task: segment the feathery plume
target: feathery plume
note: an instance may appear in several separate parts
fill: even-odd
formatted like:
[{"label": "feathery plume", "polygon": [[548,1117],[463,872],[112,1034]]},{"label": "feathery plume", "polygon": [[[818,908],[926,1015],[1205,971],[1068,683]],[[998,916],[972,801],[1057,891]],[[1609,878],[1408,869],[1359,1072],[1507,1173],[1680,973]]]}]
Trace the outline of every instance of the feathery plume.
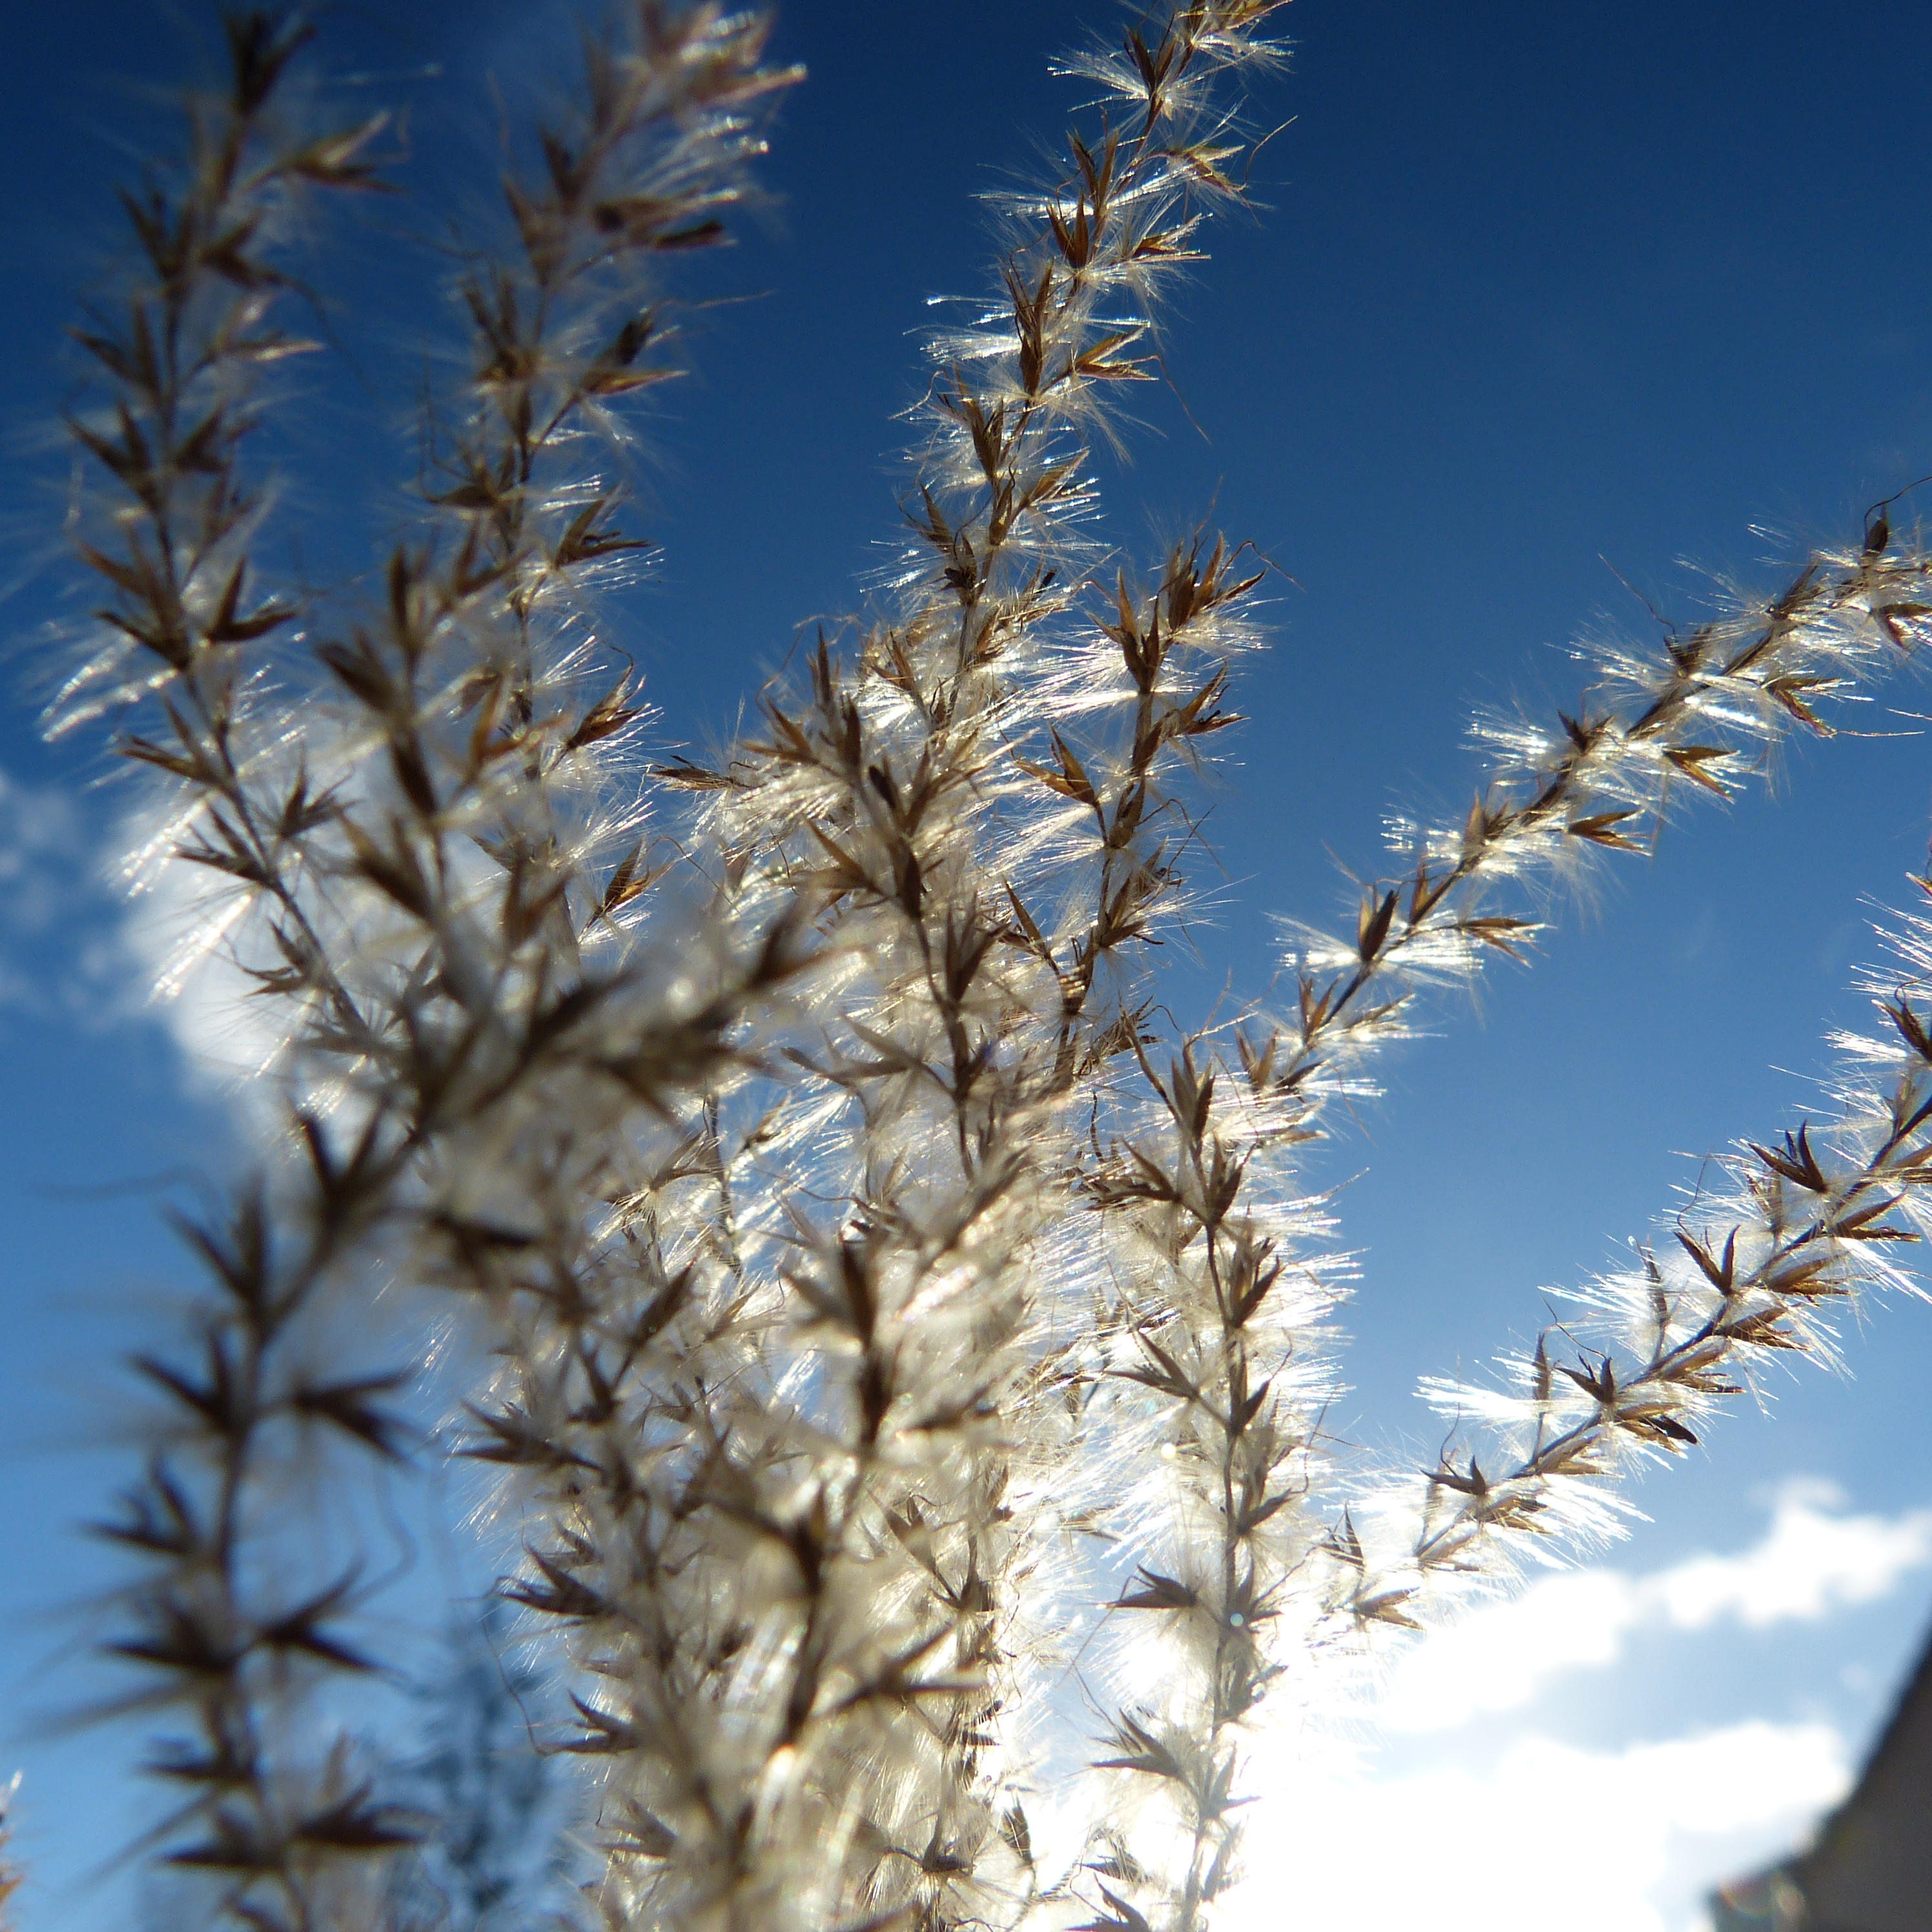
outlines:
[{"label": "feathery plume", "polygon": [[[1153,962],[1189,907],[1190,781],[1219,754],[1264,573],[1205,527],[1139,572],[1102,542],[1092,454],[1152,370],[1161,296],[1246,177],[1238,89],[1282,62],[1281,0],[1185,0],[1066,63],[1099,98],[1045,185],[1003,200],[1000,255],[983,310],[934,338],[896,562],[713,764],[664,754],[602,601],[638,569],[621,478],[637,398],[669,377],[662,278],[728,233],[782,89],[762,14],[633,0],[586,44],[578,105],[506,173],[502,236],[460,254],[464,375],[426,406],[420,500],[367,593],[273,588],[273,495],[243,459],[283,362],[315,347],[284,329],[299,212],[327,190],[376,190],[380,118],[316,132],[285,111],[283,80],[304,35],[252,14],[232,22],[230,92],[192,109],[185,164],[126,202],[140,252],[119,307],[80,333],[102,387],[72,426],[100,486],[79,506],[80,555],[106,600],[50,724],[115,724],[116,751],[147,776],[154,828],[134,868],[202,879],[194,948],[226,962],[271,1029],[262,1172],[188,1237],[209,1272],[180,1346],[136,1365],[160,1406],[151,1460],[106,1533],[139,1564],[112,1645],[177,1726],[151,1767],[183,1793],[161,1856],[209,1880],[208,1922],[288,1932],[388,1923],[422,1832],[346,1689],[371,1678],[353,1500],[367,1471],[448,1452],[483,1469],[491,1529],[517,1555],[498,1588],[561,1675],[572,1718],[538,1742],[585,1768],[596,1863],[584,1910],[614,1932],[983,1928],[1204,1932],[1238,1880],[1248,1741],[1332,1655],[1424,1622],[1535,1534],[1592,1533],[1614,1519],[1620,1468],[1685,1447],[1768,1352],[1829,1353],[1828,1304],[1904,1280],[1932,1162],[1932,924],[1914,920],[1878,997],[1897,1042],[1851,1042],[1838,1119],[1737,1155],[1730,1183],[1580,1299],[1604,1346],[1546,1334],[1502,1390],[1436,1384],[1440,1402],[1495,1430],[1407,1484],[1364,1485],[1323,1432],[1348,1261],[1301,1166],[1333,1099],[1372,1092],[1371,1055],[1408,1031],[1419,996],[1531,946],[1548,885],[1653,838],[1681,800],[1739,785],[1792,729],[1828,732],[1830,700],[1912,655],[1932,616],[1927,558],[1880,512],[1861,542],[1648,652],[1607,646],[1574,715],[1485,721],[1486,772],[1466,820],[1395,826],[1399,874],[1366,889],[1352,933],[1289,928],[1288,997],[1190,1029],[1156,1004]],[[1079,1668],[1106,1729],[1081,1745],[1054,1686]]]}]

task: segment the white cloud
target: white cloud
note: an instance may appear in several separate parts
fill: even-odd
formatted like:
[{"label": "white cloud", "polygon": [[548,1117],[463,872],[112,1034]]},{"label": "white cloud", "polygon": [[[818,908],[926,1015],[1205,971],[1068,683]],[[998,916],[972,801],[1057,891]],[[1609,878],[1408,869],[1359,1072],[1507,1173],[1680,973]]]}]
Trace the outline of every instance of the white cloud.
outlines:
[{"label": "white cloud", "polygon": [[1526,1703],[1545,1681],[1568,1669],[1609,1666],[1620,1658],[1627,1634],[1642,1616],[1640,1587],[1636,1580],[1604,1569],[1586,1569],[1538,1579],[1512,1600],[1473,1608],[1454,1624],[1417,1640],[1398,1660],[1376,1716],[1390,1730],[1407,1732],[1436,1730],[1460,1724],[1478,1712],[1508,1710]]},{"label": "white cloud", "polygon": [[32,932],[44,930],[55,920],[73,886],[76,861],[85,854],[80,815],[69,796],[55,789],[24,785],[0,770],[0,916],[14,928]]},{"label": "white cloud", "polygon": [[92,958],[83,950],[76,976],[73,949],[98,910],[90,902],[92,878],[82,817],[70,796],[59,789],[24,784],[0,769],[0,1004],[44,1012],[62,996],[72,1006],[83,982],[90,996],[98,994]]},{"label": "white cloud", "polygon": [[1423,1739],[1483,1713],[1520,1706],[1562,1672],[1614,1667],[1637,1630],[1691,1633],[1726,1622],[1759,1628],[1877,1600],[1932,1558],[1932,1510],[1856,1515],[1830,1485],[1798,1480],[1776,1494],[1766,1533],[1742,1551],[1700,1554],[1646,1576],[1594,1567],[1540,1579],[1514,1600],[1486,1606],[1415,1644],[1394,1671],[1378,1720],[1382,1742],[1359,1748],[1291,1726],[1261,1743],[1250,1774],[1258,1798],[1248,1820],[1247,1880],[1230,1912],[1230,1932],[1272,1932],[1285,1923],[1456,1932],[1700,1932],[1711,1890],[1788,1852],[1850,1788],[1853,1769],[1847,1740],[1828,1723],[1699,1724],[1693,1708],[1680,1734],[1598,1749],[1549,1734],[1558,1708],[1513,1738]]},{"label": "white cloud", "polygon": [[[127,906],[116,937],[121,967],[136,998],[166,1027],[183,1054],[190,1082],[197,1089],[248,1108],[260,1102],[250,1078],[272,1062],[286,1042],[274,1004],[254,997],[255,986],[230,958],[224,945],[230,925],[245,905],[238,894],[223,901],[191,868],[176,863],[160,869]],[[130,849],[149,828],[137,820],[123,835]]]},{"label": "white cloud", "polygon": [[194,1084],[232,1097],[244,1078],[269,1061],[282,1042],[266,1003],[250,998],[254,987],[221,950],[219,907],[210,917],[208,879],[190,866],[165,866],[130,897],[126,870],[112,862],[154,841],[166,847],[164,829],[152,811],[142,808],[102,828],[64,788],[23,784],[0,768],[0,1004],[41,1015],[58,1011],[89,1025],[146,1016],[158,1020],[174,1037]]},{"label": "white cloud", "polygon": [[1454,1726],[1478,1712],[1508,1710],[1526,1704],[1546,1681],[1568,1670],[1607,1667],[1619,1660],[1630,1634],[1642,1628],[1696,1630],[1728,1618],[1756,1628],[1787,1620],[1815,1620],[1840,1607],[1874,1601],[1888,1594],[1906,1572],[1932,1561],[1932,1509],[1892,1516],[1843,1514],[1844,1497],[1828,1486],[1807,1480],[1789,1484],[1778,1494],[1769,1531],[1757,1544],[1736,1554],[1702,1554],[1646,1576],[1593,1568],[1543,1577],[1512,1600],[1474,1608],[1456,1624],[1419,1640],[1396,1664],[1377,1717],[1390,1730],[1417,1732]]},{"label": "white cloud", "polygon": [[1230,1913],[1230,1932],[1273,1932],[1286,1923],[1372,1928],[1429,1928],[1429,1932],[1522,1932],[1559,1924],[1564,1932],[1686,1932],[1709,1888],[1786,1847],[1817,1814],[1842,1798],[1851,1780],[1846,1742],[1830,1726],[1753,1722],[1608,1752],[1581,1749],[1537,1735],[1521,1738],[1486,1771],[1455,1766],[1372,1780],[1335,1751],[1260,1769],[1264,1796],[1250,1818],[1246,1881]]},{"label": "white cloud", "polygon": [[1788,1619],[1815,1620],[1835,1608],[1877,1600],[1891,1592],[1904,1573],[1932,1560],[1932,1509],[1907,1512],[1895,1518],[1828,1514],[1820,1505],[1842,1504],[1843,1498],[1826,1485],[1792,1485],[1780,1498],[1769,1534],[1754,1548],[1732,1558],[1707,1556],[1689,1560],[1648,1580],[1646,1588],[1672,1625],[1682,1629],[1700,1629],[1728,1615],[1754,1628]]}]

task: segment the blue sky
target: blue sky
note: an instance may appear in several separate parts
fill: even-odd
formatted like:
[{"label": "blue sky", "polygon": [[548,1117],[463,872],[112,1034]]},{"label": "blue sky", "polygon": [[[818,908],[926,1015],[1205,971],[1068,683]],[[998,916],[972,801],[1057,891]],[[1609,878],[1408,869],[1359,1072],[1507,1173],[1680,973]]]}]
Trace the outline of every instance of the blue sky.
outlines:
[{"label": "blue sky", "polygon": [[[1871,500],[1932,470],[1932,263],[1916,227],[1930,168],[1916,136],[1932,60],[1932,13],[1910,0],[1297,0],[1293,71],[1269,84],[1255,217],[1225,224],[1168,326],[1168,392],[1149,392],[1127,461],[1109,469],[1111,533],[1141,548],[1211,514],[1286,575],[1276,582],[1274,647],[1242,675],[1248,715],[1210,828],[1226,872],[1176,998],[1204,1002],[1228,981],[1252,992],[1274,964],[1270,916],[1328,918],[1352,899],[1340,865],[1373,868],[1390,805],[1466,795],[1472,706],[1516,696],[1560,702],[1576,675],[1564,646],[1665,608],[1688,610],[1694,566],[1767,581],[1809,538],[1843,539]],[[100,1508],[124,1454],[106,1366],[178,1270],[157,1197],[219,1174],[236,1131],[145,1004],[99,862],[100,761],[77,747],[50,753],[19,692],[44,626],[70,607],[53,425],[75,370],[59,332],[112,244],[110,188],[164,122],[166,77],[194,71],[207,22],[196,7],[75,0],[10,22],[0,79],[0,1769],[26,1772],[23,1843],[36,1870],[29,1931],[110,1922],[116,1886],[74,1889],[131,1815],[119,1772],[131,1740],[47,1743],[37,1730],[88,1625],[77,1607],[104,1573],[67,1526]],[[1894,900],[1932,837],[1924,680],[1906,674],[1866,709],[1868,739],[1796,747],[1774,792],[1688,815],[1646,860],[1564,909],[1532,969],[1492,976],[1388,1068],[1390,1093],[1326,1154],[1346,1234],[1363,1252],[1345,1432],[1406,1458],[1433,1452],[1417,1376],[1478,1364],[1540,1318],[1537,1290],[1578,1280],[1736,1136],[1764,1136],[1794,1118],[1822,1066],[1821,1034],[1856,1016],[1848,975],[1868,955],[1867,899]],[[1281,1819],[1320,1820],[1331,1840],[1400,1854],[1419,1879],[1458,1855],[1458,1896],[1505,1882],[1421,1822],[1442,1806],[1518,1808],[1529,1789],[1574,1776],[1604,1796],[1566,1856],[1624,1876],[1616,1924],[1695,1924],[1709,1876],[1798,1829],[1856,1760],[1932,1608],[1932,1311],[1874,1310],[1846,1348],[1851,1376],[1778,1384],[1773,1414],[1740,1413],[1639,1500],[1652,1520],[1527,1636],[1460,1653],[1471,1682],[1492,1684],[1455,1721],[1400,1681],[1381,1727],[1354,1732],[1345,1818],[1278,1766]],[[803,621],[850,606],[894,537],[896,413],[919,394],[927,300],[984,284],[988,247],[976,196],[1021,173],[1060,125],[1070,98],[1048,57],[1104,6],[791,0],[779,50],[811,68],[778,122],[770,208],[688,317],[694,378],[666,408],[648,523],[667,554],[634,602],[634,647],[672,736],[725,730]],[[513,102],[566,16],[556,7],[404,1],[325,14],[326,58],[346,94],[410,110],[409,174],[428,199],[488,164],[493,79]],[[404,374],[437,316],[433,273],[392,274],[394,224],[332,245],[347,370],[311,399],[306,455],[317,503],[358,459],[400,478]],[[312,532],[316,568],[354,568],[381,511]],[[1696,1796],[1760,1767],[1756,1811],[1718,1818]],[[1687,1566],[1723,1558],[1738,1584],[1681,1605]],[[1482,1922],[1534,1923],[1538,1867]],[[1794,1608],[1763,1616],[1790,1573],[1828,1580]]]}]

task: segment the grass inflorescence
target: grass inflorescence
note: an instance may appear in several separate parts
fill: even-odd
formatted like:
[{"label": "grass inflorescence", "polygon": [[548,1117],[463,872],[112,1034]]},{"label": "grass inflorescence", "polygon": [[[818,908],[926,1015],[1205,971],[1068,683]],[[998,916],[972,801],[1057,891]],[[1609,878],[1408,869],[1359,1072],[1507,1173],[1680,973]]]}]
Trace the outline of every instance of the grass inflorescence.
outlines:
[{"label": "grass inflorescence", "polygon": [[[770,104],[800,76],[770,63],[762,16],[634,0],[586,44],[578,104],[506,172],[500,238],[458,251],[460,374],[424,402],[416,502],[367,584],[331,593],[278,581],[270,541],[280,506],[246,454],[298,337],[297,253],[318,202],[385,190],[381,118],[320,128],[285,102],[304,34],[254,14],[232,22],[228,93],[192,104],[185,159],[126,200],[138,250],[119,298],[79,332],[100,382],[72,427],[93,468],[74,516],[103,604],[51,715],[57,729],[100,728],[148,786],[140,871],[200,880],[196,946],[268,1016],[262,1169],[188,1235],[207,1270],[179,1344],[138,1364],[159,1406],[148,1462],[103,1531],[136,1560],[112,1643],[170,1727],[150,1766],[178,1795],[158,1856],[206,1879],[206,1922],[294,1932],[392,1923],[394,1866],[429,1830],[335,1687],[383,1667],[362,1631],[358,1488],[370,1469],[459,1457],[490,1484],[484,1514],[518,1558],[498,1587],[556,1670],[568,1715],[535,1740],[586,1768],[585,1922],[683,1931],[999,1926],[1199,1932],[1237,1882],[1249,1742],[1321,1662],[1425,1622],[1531,1538],[1600,1532],[1630,1460],[1682,1450],[1769,1352],[1828,1354],[1832,1306],[1903,1280],[1932,1168],[1932,940],[1909,923],[1898,974],[1873,983],[1890,1036],[1849,1043],[1839,1115],[1763,1144],[1493,1388],[1435,1391],[1491,1431],[1412,1479],[1352,1468],[1323,1430],[1347,1267],[1304,1157],[1432,989],[1531,950],[1549,884],[1648,846],[1679,804],[1741,785],[1789,731],[1828,732],[1832,698],[1911,655],[1932,617],[1932,568],[1880,509],[1857,543],[1653,649],[1606,648],[1574,712],[1486,722],[1488,770],[1464,818],[1396,826],[1396,874],[1366,887],[1352,932],[1288,929],[1285,996],[1190,1030],[1156,1000],[1153,962],[1190,908],[1196,784],[1220,754],[1264,568],[1207,526],[1138,566],[1102,540],[1093,451],[1123,434],[1122,398],[1154,374],[1160,299],[1246,177],[1240,89],[1283,62],[1280,0],[1200,0],[1156,10],[1068,64],[1097,98],[1040,186],[1009,197],[982,320],[934,337],[898,560],[861,615],[820,634],[738,740],[706,764],[661,750],[604,600],[638,567],[622,475],[640,398],[671,376],[664,278],[724,236],[753,183]],[[1056,1684],[1076,1669],[1100,1719],[1082,1737]]]}]

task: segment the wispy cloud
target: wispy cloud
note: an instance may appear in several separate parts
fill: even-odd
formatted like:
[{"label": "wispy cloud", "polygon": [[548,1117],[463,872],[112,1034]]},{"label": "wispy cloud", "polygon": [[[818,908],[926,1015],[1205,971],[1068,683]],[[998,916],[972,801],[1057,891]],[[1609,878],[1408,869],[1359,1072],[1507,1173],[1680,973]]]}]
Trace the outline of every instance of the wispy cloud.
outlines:
[{"label": "wispy cloud", "polygon": [[58,790],[24,784],[0,769],[0,910],[8,924],[21,931],[38,932],[50,925],[62,908],[73,879],[74,862],[86,854],[81,818],[72,799]]},{"label": "wispy cloud", "polygon": [[1932,1509],[1856,1514],[1833,1485],[1804,1479],[1778,1492],[1764,1534],[1742,1550],[1705,1552],[1646,1574],[1589,1568],[1539,1580],[1514,1600],[1479,1607],[1454,1627],[1420,1639],[1395,1670],[1372,1718],[1382,1736],[1376,1744],[1342,1742],[1315,1728],[1264,1744],[1247,1845],[1251,1883],[1231,1932],[1274,1932],[1286,1896],[1310,1924],[1373,1928],[1428,1927],[1431,1932],[1518,1932],[1556,1924],[1568,1932],[1685,1932],[1707,1925],[1703,1903],[1713,1886],[1789,1852],[1851,1786],[1854,1756],[1846,1738],[1830,1722],[1719,1721],[1688,1703],[1678,1735],[1605,1744],[1559,1735],[1570,1712],[1604,1708],[1596,1694],[1538,1710],[1528,1728],[1499,1740],[1494,1726],[1453,1738],[1441,1735],[1484,1714],[1520,1708],[1562,1674],[1594,1670],[1610,1687],[1634,1633],[1690,1634],[1726,1622],[1751,1628],[1816,1620],[1885,1597],[1932,1559]]},{"label": "wispy cloud", "polygon": [[50,965],[50,958],[70,967],[76,944],[86,943],[81,929],[91,910],[92,874],[83,817],[72,797],[57,788],[26,784],[0,769],[0,1004],[43,1012],[56,1005],[66,974]]},{"label": "wispy cloud", "polygon": [[[220,1097],[243,1108],[273,1106],[269,1096],[254,1089],[251,1079],[272,1060],[284,1037],[275,1015],[230,956],[227,943],[232,919],[245,908],[242,897],[211,898],[207,882],[178,865],[142,880],[142,888],[126,905],[116,935],[116,952],[130,992],[168,1030],[181,1054],[188,1084],[197,1092]],[[138,852],[154,837],[157,828],[151,814],[136,814],[121,826],[122,850]]]},{"label": "wispy cloud", "polygon": [[1535,1735],[1521,1738],[1486,1770],[1455,1766],[1374,1781],[1332,1758],[1282,1767],[1250,1825],[1250,1884],[1232,1921],[1232,1932],[1272,1932],[1283,1922],[1281,1900],[1292,1897],[1294,1922],[1312,1925],[1429,1928],[1429,1932],[1517,1932],[1559,1924],[1565,1932],[1672,1932],[1689,1922],[1714,1876],[1733,1874],[1781,1848],[1848,1789],[1851,1775],[1845,1741],[1828,1724],[1752,1722],[1616,1750],[1585,1750]]},{"label": "wispy cloud", "polygon": [[1840,1607],[1875,1601],[1889,1594],[1905,1574],[1932,1560],[1932,1508],[1908,1511],[1894,1517],[1833,1514],[1844,1505],[1843,1494],[1829,1484],[1811,1481],[1790,1484],[1780,1495],[1769,1533],[1760,1544],[1736,1556],[1701,1556],[1648,1579],[1642,1588],[1676,1628],[1697,1630],[1727,1616],[1754,1628],[1790,1619],[1815,1620]]},{"label": "wispy cloud", "polygon": [[1456,1624],[1418,1643],[1397,1665],[1377,1716],[1387,1728],[1401,1732],[1436,1731],[1460,1724],[1477,1713],[1520,1708],[1550,1679],[1565,1671],[1614,1665],[1632,1633],[1648,1628],[1696,1631],[1727,1618],[1756,1628],[1788,1620],[1815,1620],[1838,1608],[1880,1600],[1908,1572],[1932,1561],[1932,1510],[1914,1510],[1893,1516],[1844,1514],[1844,1498],[1831,1486],[1809,1479],[1788,1485],[1778,1494],[1768,1531],[1758,1543],[1737,1553],[1704,1553],[1647,1576],[1592,1568],[1538,1579],[1514,1600],[1478,1607]]}]

